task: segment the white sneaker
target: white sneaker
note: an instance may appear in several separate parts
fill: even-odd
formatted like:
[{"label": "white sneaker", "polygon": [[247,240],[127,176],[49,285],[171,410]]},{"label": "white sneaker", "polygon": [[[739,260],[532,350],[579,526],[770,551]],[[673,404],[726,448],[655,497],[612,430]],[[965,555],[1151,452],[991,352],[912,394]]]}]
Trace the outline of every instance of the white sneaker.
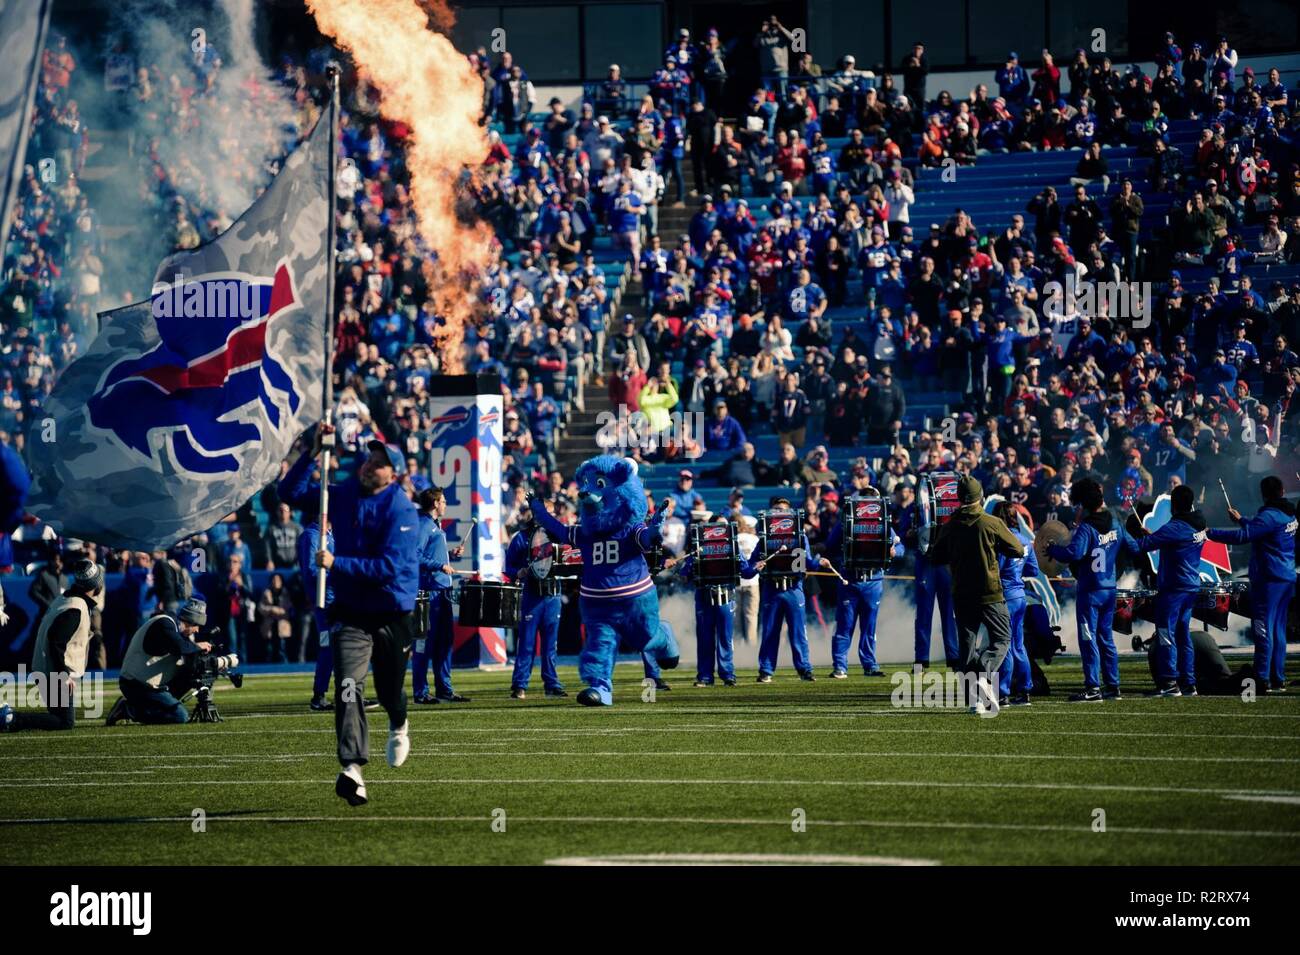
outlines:
[{"label": "white sneaker", "polygon": [[406,760],[410,752],[409,719],[399,728],[390,731],[386,749],[387,761],[392,768],[400,767]]},{"label": "white sneaker", "polygon": [[367,800],[366,789],[359,764],[349,764],[338,776],[336,782],[336,794],[347,801],[353,807],[366,804]]}]

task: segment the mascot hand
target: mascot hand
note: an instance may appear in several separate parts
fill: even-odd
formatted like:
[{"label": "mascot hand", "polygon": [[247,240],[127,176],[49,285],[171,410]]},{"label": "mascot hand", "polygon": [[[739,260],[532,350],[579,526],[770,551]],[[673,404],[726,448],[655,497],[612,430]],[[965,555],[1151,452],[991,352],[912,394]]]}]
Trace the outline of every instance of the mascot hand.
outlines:
[{"label": "mascot hand", "polygon": [[9,622],[9,616],[4,609],[0,609],[0,626],[7,626]]}]

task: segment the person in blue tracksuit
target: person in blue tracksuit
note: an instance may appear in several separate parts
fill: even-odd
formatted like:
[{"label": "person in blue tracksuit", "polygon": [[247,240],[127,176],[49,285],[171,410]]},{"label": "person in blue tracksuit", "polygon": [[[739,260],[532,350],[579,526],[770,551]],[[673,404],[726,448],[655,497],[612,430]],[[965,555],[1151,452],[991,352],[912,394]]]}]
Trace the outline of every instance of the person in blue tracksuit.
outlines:
[{"label": "person in blue tracksuit", "polygon": [[[416,640],[412,660],[414,701],[418,704],[454,703],[469,702],[469,698],[455,693],[452,684],[452,656],[454,644],[454,620],[451,593],[451,560],[459,559],[463,551],[463,544],[449,551],[441,521],[446,509],[445,496],[440,488],[427,488],[418,495],[419,514],[419,575],[420,589],[429,593],[429,630]],[[428,669],[431,662],[433,667],[435,684],[434,693],[428,693]]]},{"label": "person in blue tracksuit", "polygon": [[1048,554],[1055,559],[1067,562],[1077,583],[1076,618],[1080,654],[1084,673],[1084,690],[1069,697],[1072,702],[1099,702],[1120,697],[1118,657],[1112,627],[1116,604],[1116,563],[1121,548],[1132,554],[1138,553],[1138,545],[1105,505],[1103,488],[1098,481],[1083,478],[1071,485],[1071,499],[1080,508],[1079,520],[1068,543],[1048,545]]},{"label": "person in blue tracksuit", "polygon": [[522,586],[521,613],[517,634],[511,696],[516,699],[524,699],[532,674],[539,635],[541,639],[541,664],[544,692],[547,697],[564,697],[568,695],[559,679],[556,668],[556,656],[561,607],[560,594],[547,595],[542,592],[540,582],[531,566],[532,559],[531,546],[535,525],[530,511],[522,511],[522,527],[515,534],[507,547],[504,559],[504,572],[509,578]]},{"label": "person in blue tracksuit", "polygon": [[[915,564],[915,586],[916,614],[914,628],[915,663],[924,667],[929,665],[933,617],[936,598],[938,603],[945,660],[950,669],[962,669],[964,665],[961,656],[952,596],[952,583],[949,568],[933,564],[918,546]],[[927,530],[918,526],[918,533]]]},{"label": "person in blue tracksuit", "polygon": [[[856,626],[859,631],[858,656],[866,677],[884,676],[878,666],[875,653],[877,617],[883,594],[884,568],[879,567],[853,574],[843,564],[843,524],[836,522],[827,538],[826,553],[833,567],[843,580],[847,577],[854,578],[840,584],[836,612],[836,628],[832,641],[832,679],[847,679],[848,653]],[[902,541],[890,528],[892,557],[902,557],[904,553]],[[878,497],[879,493],[872,489],[865,495]]]},{"label": "person in blue tracksuit", "polygon": [[[333,705],[326,696],[333,667],[333,649],[330,642],[330,627],[328,617],[328,609],[333,600],[333,587],[326,573],[325,609],[316,608],[316,587],[317,571],[316,554],[321,548],[319,520],[313,520],[305,527],[297,542],[297,558],[301,581],[310,601],[318,634],[318,647],[310,708],[317,711],[333,710]],[[327,530],[324,549],[334,553],[334,534]]]},{"label": "person in blue tracksuit", "polygon": [[1171,494],[1172,517],[1154,533],[1143,530],[1137,543],[1139,552],[1159,551],[1160,556],[1157,576],[1156,625],[1158,672],[1156,689],[1147,695],[1175,697],[1197,694],[1196,685],[1194,647],[1190,633],[1190,624],[1201,581],[1199,571],[1202,547],[1207,539],[1207,526],[1203,515],[1194,509],[1194,493],[1188,485],[1178,485]]},{"label": "person in blue tracksuit", "polygon": [[[418,588],[417,511],[398,483],[397,475],[405,471],[405,456],[396,448],[374,439],[365,446],[369,454],[350,481],[330,487],[329,512],[322,516],[334,531],[335,550],[319,549],[316,562],[330,572],[334,595],[329,611],[335,671],[335,722],[338,758],[342,768],[335,785],[336,794],[355,807],[368,802],[362,771],[369,759],[369,738],[365,707],[365,687],[371,667],[379,701],[389,716],[388,763],[395,768],[403,764],[411,751],[404,684],[411,644],[416,636],[415,608]],[[321,425],[315,447],[290,468],[278,486],[279,497],[295,508],[309,508],[319,499],[320,487],[310,479],[322,436],[333,434],[332,426]]]},{"label": "person in blue tracksuit", "polygon": [[1295,591],[1297,510],[1283,495],[1284,487],[1280,478],[1270,474],[1259,483],[1263,502],[1255,517],[1246,518],[1233,508],[1228,514],[1240,526],[1229,529],[1209,529],[1209,540],[1230,544],[1252,543],[1249,570],[1250,591],[1252,608],[1252,633],[1255,646],[1253,669],[1260,692],[1279,691],[1285,689],[1286,632],[1289,607]]},{"label": "person in blue tracksuit", "polygon": [[[815,681],[808,649],[803,582],[806,569],[820,569],[824,562],[811,552],[807,537],[800,527],[795,527],[797,546],[791,551],[795,556],[791,573],[779,575],[766,574],[760,577],[760,643],[758,655],[758,683],[770,683],[777,664],[782,626],[788,625],[793,664],[801,679]],[[757,543],[742,569],[742,576],[748,579],[762,572],[771,559],[789,548],[786,539],[760,535]],[[787,515],[793,520],[796,516],[789,499],[777,498],[773,503],[769,518]]]},{"label": "person in blue tracksuit", "polygon": [[998,559],[999,573],[1010,620],[1011,643],[1010,648],[1000,667],[1000,696],[1010,705],[1022,706],[1030,704],[1029,695],[1033,684],[1032,670],[1024,642],[1024,621],[1027,604],[1024,577],[1036,577],[1041,574],[1031,535],[1022,529],[1017,512],[1009,502],[1003,501],[997,507],[995,515],[1005,522],[1013,535],[1025,546],[1024,557],[1014,558],[999,554]]}]

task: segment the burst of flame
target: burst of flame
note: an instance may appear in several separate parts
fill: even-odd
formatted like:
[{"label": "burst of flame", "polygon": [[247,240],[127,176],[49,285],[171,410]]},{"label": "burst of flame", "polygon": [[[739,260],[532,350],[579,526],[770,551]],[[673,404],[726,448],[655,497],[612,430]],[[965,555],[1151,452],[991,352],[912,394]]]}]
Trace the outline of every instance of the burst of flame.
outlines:
[{"label": "burst of flame", "polygon": [[[464,57],[445,36],[430,30],[429,15],[420,0],[308,0],[308,6],[322,32],[351,53],[355,66],[381,91],[383,116],[403,122],[412,130],[406,152],[412,199],[422,237],[438,254],[438,261],[426,261],[424,268],[437,313],[447,323],[440,330],[438,345],[444,374],[461,371],[464,336],[479,304],[474,291],[494,257],[492,231],[485,222],[467,222],[457,215],[460,180],[466,169],[477,170],[488,151],[485,129],[478,124],[484,88]],[[435,26],[445,30],[445,17],[435,17]]]}]

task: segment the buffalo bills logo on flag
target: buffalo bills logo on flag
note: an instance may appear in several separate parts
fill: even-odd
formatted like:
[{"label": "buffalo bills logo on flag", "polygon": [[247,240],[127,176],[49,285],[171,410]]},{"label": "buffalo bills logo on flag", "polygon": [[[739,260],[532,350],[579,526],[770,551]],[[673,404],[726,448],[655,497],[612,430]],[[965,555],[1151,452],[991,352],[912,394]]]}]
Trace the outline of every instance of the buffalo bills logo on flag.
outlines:
[{"label": "buffalo bills logo on flag", "polygon": [[[227,474],[240,470],[241,449],[263,442],[263,426],[280,430],[288,418],[281,410],[281,401],[292,415],[302,400],[285,368],[267,349],[267,328],[277,317],[302,307],[289,266],[282,260],[269,280],[235,273],[197,276],[154,292],[153,312],[161,342],[146,354],[126,358],[109,369],[98,392],[87,401],[92,425],[112,434],[127,447],[152,460],[156,453],[168,454],[176,470],[199,475]],[[155,450],[150,436],[165,435]]]}]

